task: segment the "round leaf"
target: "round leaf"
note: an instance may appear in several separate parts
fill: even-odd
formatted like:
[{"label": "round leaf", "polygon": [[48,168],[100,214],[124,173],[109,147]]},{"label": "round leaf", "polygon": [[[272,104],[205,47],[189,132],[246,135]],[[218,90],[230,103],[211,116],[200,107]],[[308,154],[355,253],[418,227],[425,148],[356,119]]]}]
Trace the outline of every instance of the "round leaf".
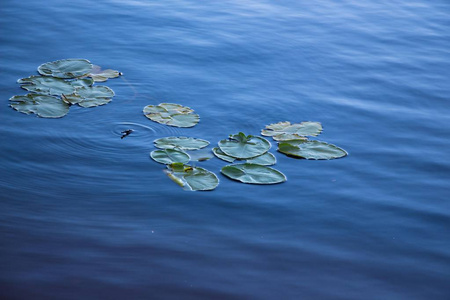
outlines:
[{"label": "round leaf", "polygon": [[227,155],[235,158],[242,159],[246,159],[255,157],[261,155],[265,153],[270,149],[271,145],[266,139],[260,137],[250,136],[252,135],[246,136],[242,132],[235,135],[230,136],[230,138],[225,140],[221,140],[218,145],[221,151]]},{"label": "round leaf", "polygon": [[48,118],[59,118],[64,116],[68,113],[69,109],[69,105],[60,98],[55,97],[47,95],[35,94],[29,94],[22,96],[14,96],[8,100],[11,100],[10,106],[16,110],[23,113],[27,114],[34,113],[41,117]]},{"label": "round leaf", "polygon": [[261,132],[262,135],[267,136],[272,136],[275,140],[280,141],[290,140],[295,139],[301,139],[305,136],[316,136],[320,134],[322,130],[322,125],[318,122],[303,122],[295,124],[291,124],[291,123],[287,121],[268,125]]},{"label": "round leaf", "polygon": [[178,104],[168,103],[162,103],[158,105],[149,105],[145,107],[143,111],[145,116],[151,120],[159,123],[171,126],[178,127],[192,127],[196,125],[199,121],[199,116],[193,113],[194,111],[188,107],[183,106]]},{"label": "round leaf", "polygon": [[212,149],[212,151],[216,157],[225,161],[232,163],[236,160],[236,158],[226,155],[225,153],[220,150],[220,148],[216,147]]},{"label": "round leaf", "polygon": [[166,138],[161,138],[154,141],[155,145],[155,147],[162,149],[167,149],[178,148],[184,150],[197,150],[205,147],[209,145],[209,142],[205,140],[193,138],[191,137],[164,137]]},{"label": "round leaf", "polygon": [[110,102],[114,94],[113,90],[108,87],[104,86],[93,86],[91,87],[81,87],[76,90],[76,95],[78,95],[83,99],[77,104],[83,107],[93,107],[106,104]]},{"label": "round leaf", "polygon": [[215,174],[205,169],[198,167],[193,167],[179,163],[174,163],[167,166],[168,170],[166,173],[174,182],[181,186],[193,191],[197,191],[198,190],[203,191],[212,190],[216,188],[219,182],[219,180]]},{"label": "round leaf", "polygon": [[186,153],[182,151],[170,149],[166,149],[162,150],[156,150],[151,152],[150,155],[152,159],[159,163],[165,164],[178,163],[182,163],[184,164],[189,162],[190,160],[190,156]]},{"label": "round leaf", "polygon": [[319,141],[303,140],[291,140],[279,143],[278,147],[278,151],[290,156],[298,157],[307,159],[322,160],[326,160],[344,157],[344,156],[348,155],[346,151],[334,145],[324,142]]},{"label": "round leaf", "polygon": [[90,73],[92,69],[93,65],[87,60],[83,59],[62,59],[64,60],[59,60],[51,62],[44,63],[38,67],[38,72],[42,75],[47,76],[51,76],[59,78],[75,78],[84,76]]},{"label": "round leaf", "polygon": [[256,164],[244,163],[246,164],[241,164],[229,165],[222,168],[221,171],[224,175],[230,178],[244,183],[257,184],[273,184],[280,183],[286,181],[286,177],[284,174],[277,170],[269,167]]},{"label": "round leaf", "polygon": [[30,76],[30,77],[19,79],[18,82],[22,88],[31,92],[42,94],[53,95],[70,94],[75,91],[75,87],[69,82],[59,78],[43,76]]},{"label": "round leaf", "polygon": [[276,158],[272,153],[268,152],[260,156],[250,159],[249,159],[245,162],[249,163],[263,165],[267,166],[272,165],[274,165],[276,162]]}]

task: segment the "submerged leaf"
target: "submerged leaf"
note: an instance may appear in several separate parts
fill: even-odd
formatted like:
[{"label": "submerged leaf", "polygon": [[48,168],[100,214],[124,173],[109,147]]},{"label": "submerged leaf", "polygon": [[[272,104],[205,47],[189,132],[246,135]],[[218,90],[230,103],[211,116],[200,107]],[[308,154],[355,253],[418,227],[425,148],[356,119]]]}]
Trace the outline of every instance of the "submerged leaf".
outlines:
[{"label": "submerged leaf", "polygon": [[270,149],[271,145],[266,139],[259,137],[255,137],[250,135],[246,136],[241,131],[239,134],[231,135],[229,139],[221,140],[218,145],[221,151],[225,154],[232,157],[240,159],[247,159],[259,156],[265,153]]},{"label": "submerged leaf", "polygon": [[37,93],[41,94],[52,95],[71,94],[75,91],[75,87],[69,82],[59,78],[44,76],[30,76],[30,77],[19,79],[18,82],[22,88],[28,91]]},{"label": "submerged leaf", "polygon": [[322,125],[318,122],[303,122],[295,124],[291,124],[291,123],[287,121],[268,125],[260,132],[264,136],[273,136],[274,140],[281,141],[296,139],[305,139],[302,137],[309,136],[316,136],[320,134],[322,130]]},{"label": "submerged leaf", "polygon": [[164,137],[166,138],[161,138],[154,141],[155,147],[162,149],[167,149],[178,148],[184,150],[197,150],[205,147],[209,145],[209,142],[205,140],[193,138],[191,137]]},{"label": "submerged leaf", "polygon": [[59,118],[64,116],[68,113],[69,109],[69,105],[60,98],[55,97],[47,95],[37,94],[29,94],[21,96],[14,96],[9,99],[11,101],[10,106],[16,110],[23,113],[27,114],[34,113],[41,117],[48,118]]},{"label": "submerged leaf", "polygon": [[287,155],[301,158],[319,160],[326,160],[344,157],[344,156],[348,155],[346,151],[334,145],[325,142],[310,140],[288,140],[290,141],[280,142],[278,146],[278,151]]},{"label": "submerged leaf", "polygon": [[145,116],[151,120],[159,123],[177,127],[193,127],[198,123],[200,119],[198,115],[193,113],[194,112],[191,108],[183,106],[178,104],[166,103],[161,103],[158,105],[149,105],[145,107],[143,111]]},{"label": "submerged leaf", "polygon": [[166,174],[175,182],[179,185],[187,187],[193,191],[206,191],[215,189],[219,183],[219,180],[215,174],[203,168],[199,167],[192,167],[188,165],[184,165],[181,163],[174,163],[167,166],[168,170]]},{"label": "submerged leaf", "polygon": [[102,70],[100,66],[94,65],[91,71],[87,76],[92,78],[95,82],[102,82],[106,81],[111,78],[115,78],[120,76],[122,74],[118,71],[110,69]]},{"label": "submerged leaf", "polygon": [[82,99],[81,101],[77,102],[79,106],[86,107],[93,107],[109,103],[113,99],[111,99],[114,95],[114,91],[106,86],[94,86],[90,87],[82,87],[77,89],[75,95],[72,95],[75,99],[78,94]]},{"label": "submerged leaf", "polygon": [[159,163],[166,164],[178,163],[182,163],[184,164],[189,162],[190,160],[190,156],[186,153],[182,151],[178,150],[170,149],[164,149],[162,150],[156,150],[151,152],[150,155],[152,159]]},{"label": "submerged leaf", "polygon": [[230,178],[244,183],[259,184],[273,184],[280,183],[286,181],[286,176],[278,170],[265,166],[260,165],[256,164],[246,163],[244,164],[240,164],[228,165],[222,168],[221,171],[224,175]]},{"label": "submerged leaf", "polygon": [[88,60],[82,59],[62,59],[64,60],[59,60],[51,62],[44,63],[38,67],[38,72],[42,75],[47,76],[51,76],[59,78],[74,78],[81,77],[85,76],[91,72],[93,66]]}]

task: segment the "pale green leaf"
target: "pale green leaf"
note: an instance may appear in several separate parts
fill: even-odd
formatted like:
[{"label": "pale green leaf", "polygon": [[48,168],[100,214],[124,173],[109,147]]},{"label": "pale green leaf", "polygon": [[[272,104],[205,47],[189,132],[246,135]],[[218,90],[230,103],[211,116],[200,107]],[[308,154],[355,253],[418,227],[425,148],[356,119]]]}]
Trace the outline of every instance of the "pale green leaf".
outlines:
[{"label": "pale green leaf", "polygon": [[257,184],[273,184],[280,183],[286,181],[286,177],[284,174],[277,170],[269,167],[256,164],[246,163],[244,164],[240,164],[228,165],[222,168],[221,171],[224,175],[230,178],[244,183]]},{"label": "pale green leaf", "polygon": [[82,77],[90,73],[92,69],[93,65],[87,60],[83,59],[62,59],[64,60],[59,60],[51,62],[44,63],[38,67],[38,72],[42,75],[47,76],[51,76],[59,78],[73,78]]},{"label": "pale green leaf", "polygon": [[205,147],[209,145],[209,142],[205,140],[189,137],[164,137],[166,138],[161,138],[154,141],[155,147],[162,149],[167,149],[178,148],[184,150],[197,150]]},{"label": "pale green leaf", "polygon": [[151,152],[150,155],[152,159],[159,163],[166,164],[177,163],[182,163],[184,164],[189,162],[190,160],[190,156],[186,153],[182,151],[178,150],[170,149],[164,149],[162,150],[156,150]]},{"label": "pale green leaf", "polygon": [[270,149],[271,145],[266,139],[259,137],[251,135],[247,136],[241,132],[239,134],[231,135],[228,139],[220,141],[218,145],[221,151],[225,154],[232,157],[240,159],[246,159],[255,157],[261,155],[265,153]]},{"label": "pale green leaf", "polygon": [[280,142],[278,146],[278,151],[287,155],[290,156],[308,159],[319,160],[326,160],[344,157],[348,153],[344,150],[336,146],[325,142],[309,140],[288,140],[290,141]]},{"label": "pale green leaf", "polygon": [[23,113],[28,114],[33,113],[41,117],[46,118],[59,118],[64,116],[68,113],[69,109],[69,105],[60,98],[55,97],[47,95],[37,94],[30,94],[18,96],[14,96],[8,100],[10,100],[10,106],[16,110]]}]

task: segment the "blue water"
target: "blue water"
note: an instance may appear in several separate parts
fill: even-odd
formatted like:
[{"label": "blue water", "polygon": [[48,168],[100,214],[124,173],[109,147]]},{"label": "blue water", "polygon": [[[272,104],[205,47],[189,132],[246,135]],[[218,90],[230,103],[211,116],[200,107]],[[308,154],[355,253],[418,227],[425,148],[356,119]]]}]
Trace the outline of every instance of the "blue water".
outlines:
[{"label": "blue water", "polygon": [[[206,1],[87,0],[63,1],[3,0],[0,5],[0,117],[0,294],[2,299],[450,299],[450,161],[448,151],[450,147],[450,1],[436,0]],[[265,125],[282,121],[300,122],[309,120],[322,122],[324,130],[319,138],[348,150],[349,157],[328,161],[295,160],[276,152],[275,142],[271,150],[279,160],[275,167],[287,175],[288,181],[280,185],[262,186],[239,184],[220,175],[220,168],[227,163],[217,159],[196,163],[218,174],[221,185],[213,192],[186,192],[173,183],[149,157],[155,138],[177,135],[191,136],[209,140],[212,146],[230,134],[240,132],[257,135]],[[8,107],[9,97],[24,93],[15,80],[34,74],[41,63],[65,58],[85,58],[100,66],[120,70],[125,76],[107,82],[117,95],[109,105],[88,109],[72,107],[68,115],[60,119],[45,119],[21,114]],[[197,126],[187,129],[163,126],[146,119],[141,112],[145,105],[172,102],[192,107],[202,118]],[[132,135],[120,140],[121,130],[135,129]]]}]

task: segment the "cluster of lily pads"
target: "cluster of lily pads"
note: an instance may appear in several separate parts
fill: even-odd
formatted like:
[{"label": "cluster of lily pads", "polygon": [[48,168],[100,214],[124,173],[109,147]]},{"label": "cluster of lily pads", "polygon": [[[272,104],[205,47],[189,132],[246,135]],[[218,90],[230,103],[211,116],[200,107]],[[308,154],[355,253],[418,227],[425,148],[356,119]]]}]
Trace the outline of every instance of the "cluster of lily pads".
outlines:
[{"label": "cluster of lily pads", "polygon": [[[231,179],[245,183],[254,184],[276,184],[286,181],[286,176],[281,172],[269,166],[276,165],[276,158],[270,151],[271,143],[263,137],[248,135],[240,132],[218,142],[218,146],[212,149],[212,153],[218,158],[232,164],[224,166],[221,170],[222,174]],[[159,138],[153,142],[157,150],[151,151],[150,156],[156,162],[167,165],[166,173],[174,182],[188,190],[213,190],[219,185],[219,179],[214,173],[203,168],[188,165],[192,157],[186,152],[206,148],[211,142],[191,137],[171,137]],[[278,151],[290,157],[318,160],[326,160],[344,157],[348,153],[341,148],[325,142],[307,139],[319,135],[322,131],[322,125],[318,122],[304,122],[293,124],[286,121],[268,125],[260,133],[264,136],[271,136],[278,144]],[[159,123],[177,127],[192,127],[198,123],[199,117],[192,109],[178,104],[168,103],[162,103],[158,105],[147,105],[143,111],[145,116],[151,120]]]},{"label": "cluster of lily pads", "polygon": [[33,113],[41,117],[48,118],[59,118],[64,116],[68,113],[70,106],[76,104],[82,107],[93,107],[109,103],[114,95],[114,91],[106,86],[94,86],[94,82],[103,82],[111,78],[119,77],[121,73],[115,70],[108,69],[104,70],[85,59],[64,59],[42,64],[38,68],[39,75],[33,75],[26,78],[19,79],[18,82],[24,90],[30,91],[27,95],[17,95],[9,99],[11,107],[20,112],[27,114]]}]

